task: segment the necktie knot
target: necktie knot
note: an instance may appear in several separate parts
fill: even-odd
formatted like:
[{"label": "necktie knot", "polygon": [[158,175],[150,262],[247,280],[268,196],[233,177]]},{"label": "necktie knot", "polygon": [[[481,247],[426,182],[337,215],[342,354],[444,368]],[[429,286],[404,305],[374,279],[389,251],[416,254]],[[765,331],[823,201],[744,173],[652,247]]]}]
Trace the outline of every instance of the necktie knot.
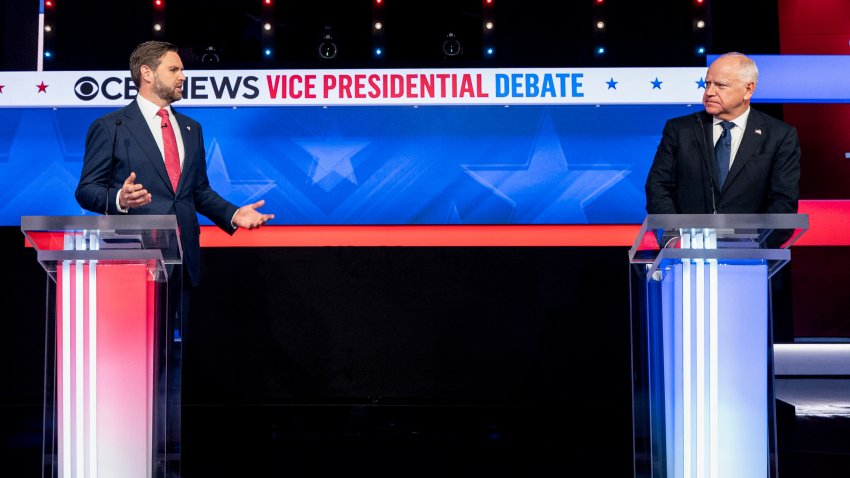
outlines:
[{"label": "necktie knot", "polygon": [[[735,123],[728,121],[721,121],[720,124],[723,130],[724,130],[724,134],[730,130],[735,126]],[[166,110],[162,110],[160,111],[164,111]]]},{"label": "necktie knot", "polygon": [[158,110],[157,115],[161,117],[162,122],[162,126],[164,127],[169,125],[169,117],[168,112],[165,108]]}]

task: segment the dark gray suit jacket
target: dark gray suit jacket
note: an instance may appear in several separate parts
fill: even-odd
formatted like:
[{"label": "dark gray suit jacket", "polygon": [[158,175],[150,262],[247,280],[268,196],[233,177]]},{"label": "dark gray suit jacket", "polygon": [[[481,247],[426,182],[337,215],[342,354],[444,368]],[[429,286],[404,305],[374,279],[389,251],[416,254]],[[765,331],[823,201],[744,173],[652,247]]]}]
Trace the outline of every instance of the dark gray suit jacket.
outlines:
[{"label": "dark gray suit jacket", "polygon": [[712,127],[712,116],[704,111],[672,119],[667,122],[645,184],[647,213],[652,214],[765,213],[796,213],[798,208],[800,169],[800,147],[795,127],[751,108],[742,140],[723,188],[718,188],[718,168],[715,160]]},{"label": "dark gray suit jacket", "polygon": [[176,215],[183,248],[183,264],[193,285],[198,285],[200,278],[200,227],[196,213],[202,213],[223,230],[231,234],[235,231],[230,222],[238,207],[224,199],[210,187],[207,174],[205,149],[200,123],[172,109],[180,127],[184,148],[184,162],[177,190],[173,190],[165,167],[164,160],[136,101],[94,121],[88,130],[83,167],[75,195],[79,204],[89,211],[108,214],[120,214],[116,207],[116,194],[132,171],[136,173],[136,183],[142,184],[152,195],[152,202],[143,207],[129,209],[129,214]]}]

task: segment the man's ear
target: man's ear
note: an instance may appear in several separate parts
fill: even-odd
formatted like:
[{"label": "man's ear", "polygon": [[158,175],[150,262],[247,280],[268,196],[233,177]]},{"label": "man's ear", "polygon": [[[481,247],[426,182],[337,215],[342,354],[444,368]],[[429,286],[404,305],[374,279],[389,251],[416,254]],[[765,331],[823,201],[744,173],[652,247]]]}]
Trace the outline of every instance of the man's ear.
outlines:
[{"label": "man's ear", "polygon": [[152,83],[153,81],[153,71],[150,67],[146,65],[142,65],[140,68],[141,78],[146,81]]},{"label": "man's ear", "polygon": [[750,82],[746,84],[746,89],[744,97],[745,100],[749,100],[752,96],[755,89],[755,84],[754,82]]}]

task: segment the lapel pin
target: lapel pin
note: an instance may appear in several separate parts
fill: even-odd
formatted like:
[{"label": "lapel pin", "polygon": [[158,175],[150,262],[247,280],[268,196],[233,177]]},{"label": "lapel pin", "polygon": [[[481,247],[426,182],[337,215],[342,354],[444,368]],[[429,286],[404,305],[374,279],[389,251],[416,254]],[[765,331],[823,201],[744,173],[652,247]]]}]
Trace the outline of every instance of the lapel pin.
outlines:
[{"label": "lapel pin", "polygon": [[[186,127],[188,131],[191,131],[191,127],[192,126],[188,125]],[[760,130],[758,132],[760,135]]]},{"label": "lapel pin", "polygon": [[755,129],[755,134],[761,135],[762,133],[761,129]]}]

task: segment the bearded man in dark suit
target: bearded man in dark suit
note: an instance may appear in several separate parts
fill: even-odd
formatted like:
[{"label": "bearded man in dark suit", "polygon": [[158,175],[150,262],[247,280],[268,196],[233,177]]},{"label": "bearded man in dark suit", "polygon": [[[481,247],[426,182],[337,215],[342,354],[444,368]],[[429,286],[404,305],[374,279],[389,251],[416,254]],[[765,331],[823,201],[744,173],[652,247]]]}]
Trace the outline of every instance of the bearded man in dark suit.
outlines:
[{"label": "bearded man in dark suit", "polygon": [[130,74],[138,89],[137,98],[127,106],[96,119],[91,125],[87,134],[83,167],[75,195],[79,204],[89,211],[107,214],[137,214],[176,215],[183,248],[183,264],[191,286],[197,286],[200,280],[200,229],[196,212],[206,216],[225,232],[232,234],[239,228],[253,229],[263,225],[275,215],[258,212],[264,201],[238,207],[223,198],[211,188],[207,174],[205,149],[201,125],[194,120],[174,110],[170,104],[181,99],[186,78],[176,44],[150,40],[137,46],[130,56]]}]

